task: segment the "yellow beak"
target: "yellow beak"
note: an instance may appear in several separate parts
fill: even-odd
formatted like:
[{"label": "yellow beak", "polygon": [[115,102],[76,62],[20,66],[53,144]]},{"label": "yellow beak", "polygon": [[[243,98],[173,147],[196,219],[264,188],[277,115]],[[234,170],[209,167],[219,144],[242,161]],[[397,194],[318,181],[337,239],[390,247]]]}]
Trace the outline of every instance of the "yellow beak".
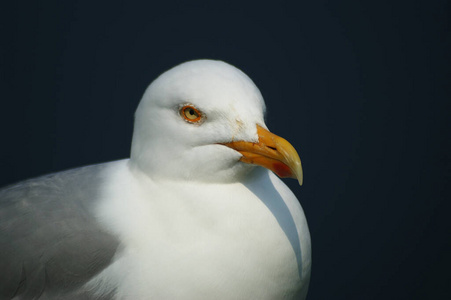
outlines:
[{"label": "yellow beak", "polygon": [[282,138],[257,125],[257,132],[259,139],[258,143],[242,141],[231,142],[223,144],[237,151],[242,154],[240,161],[261,166],[266,168],[272,171],[280,177],[285,178],[283,177],[296,178],[301,186],[303,183],[303,172],[300,158],[294,147],[289,142]]}]

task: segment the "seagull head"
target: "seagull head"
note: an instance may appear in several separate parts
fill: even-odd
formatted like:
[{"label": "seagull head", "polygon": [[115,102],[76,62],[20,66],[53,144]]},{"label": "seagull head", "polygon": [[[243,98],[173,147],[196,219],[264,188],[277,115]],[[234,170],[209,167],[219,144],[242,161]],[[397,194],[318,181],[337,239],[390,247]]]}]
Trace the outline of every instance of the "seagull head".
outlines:
[{"label": "seagull head", "polygon": [[196,60],[181,64],[165,72],[152,82],[145,92],[136,112],[130,163],[153,179],[201,181],[206,182],[238,182],[258,165],[269,169],[281,177],[297,178],[302,185],[302,171],[301,162],[297,153],[290,143],[269,131],[264,123],[265,104],[260,91],[249,77],[237,68],[222,61],[206,60]]}]

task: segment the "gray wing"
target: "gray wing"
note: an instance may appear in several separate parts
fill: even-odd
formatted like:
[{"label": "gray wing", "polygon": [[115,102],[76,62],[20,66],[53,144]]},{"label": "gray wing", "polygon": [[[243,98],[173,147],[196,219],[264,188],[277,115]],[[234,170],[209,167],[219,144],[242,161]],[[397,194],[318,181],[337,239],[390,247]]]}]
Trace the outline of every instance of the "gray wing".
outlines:
[{"label": "gray wing", "polygon": [[[99,226],[91,212],[99,193],[99,187],[104,180],[105,170],[109,164],[100,164],[53,174],[26,181],[0,190],[0,299],[22,299],[53,298],[58,299],[79,298],[78,290],[82,285],[109,265],[118,246],[118,240]],[[86,294],[81,299],[89,298]]]}]

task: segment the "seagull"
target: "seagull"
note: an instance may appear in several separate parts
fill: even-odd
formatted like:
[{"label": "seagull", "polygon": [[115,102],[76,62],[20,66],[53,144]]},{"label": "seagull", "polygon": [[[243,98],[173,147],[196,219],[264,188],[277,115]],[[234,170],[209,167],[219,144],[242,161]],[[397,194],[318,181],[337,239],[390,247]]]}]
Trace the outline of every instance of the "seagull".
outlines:
[{"label": "seagull", "polygon": [[305,299],[310,279],[311,259],[310,235],[304,212],[297,198],[279,177],[295,177],[302,185],[303,178],[301,162],[296,151],[288,141],[270,132],[264,122],[265,104],[260,91],[249,77],[237,68],[222,61],[196,60],[183,63],[162,74],[149,85],[137,107],[130,158],[68,170],[21,182],[0,190],[0,299],[260,299]]}]

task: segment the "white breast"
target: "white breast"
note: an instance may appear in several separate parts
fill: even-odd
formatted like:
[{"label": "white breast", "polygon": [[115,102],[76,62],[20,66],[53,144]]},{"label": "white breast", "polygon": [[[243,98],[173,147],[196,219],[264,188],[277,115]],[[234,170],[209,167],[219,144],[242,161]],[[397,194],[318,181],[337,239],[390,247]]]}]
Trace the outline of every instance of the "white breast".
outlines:
[{"label": "white breast", "polygon": [[143,175],[130,171],[126,160],[115,165],[107,184],[103,201],[98,208],[98,218],[106,228],[119,237],[122,242],[121,250],[116,255],[114,263],[85,287],[96,290],[100,293],[116,288],[117,299],[294,299],[296,294],[305,294],[310,276],[310,238],[304,214],[296,198],[280,180],[266,170],[260,170],[246,183],[220,184],[210,184],[171,182],[153,182]]}]

